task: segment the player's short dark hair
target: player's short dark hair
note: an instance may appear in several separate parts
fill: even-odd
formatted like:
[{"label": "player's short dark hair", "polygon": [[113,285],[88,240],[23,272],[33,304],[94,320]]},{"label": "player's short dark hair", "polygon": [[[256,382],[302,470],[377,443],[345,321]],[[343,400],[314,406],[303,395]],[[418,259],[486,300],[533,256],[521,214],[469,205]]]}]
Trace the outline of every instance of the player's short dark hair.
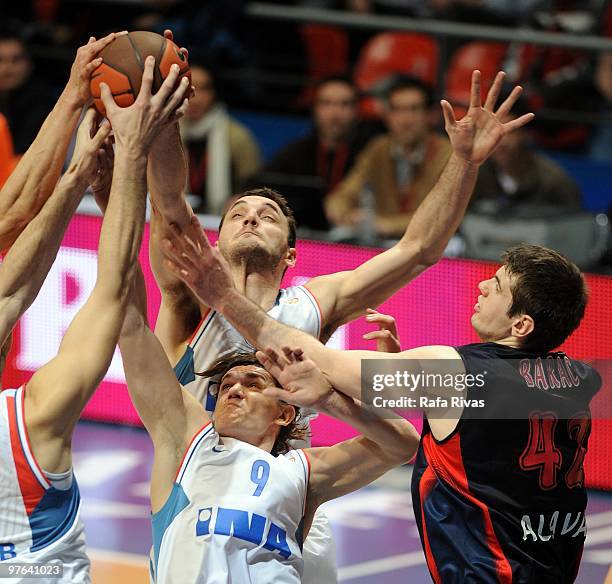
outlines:
[{"label": "player's short dark hair", "polygon": [[356,103],[359,98],[360,94],[359,90],[353,81],[351,77],[347,74],[331,74],[333,75],[328,75],[320,79],[316,82],[315,88],[315,92],[318,93],[320,89],[326,85],[333,83],[339,83],[347,86],[353,91]]},{"label": "player's short dark hair", "polygon": [[397,92],[405,90],[417,90],[421,92],[424,98],[426,107],[430,108],[433,104],[433,90],[428,84],[419,78],[411,75],[402,75],[395,75],[388,83],[384,94],[384,101],[386,106],[389,106],[392,95]]},{"label": "player's short dark hair", "polygon": [[558,252],[541,246],[526,244],[521,244],[508,249],[501,257],[508,273],[515,278],[511,287],[512,303],[508,313],[509,317],[524,314],[531,316],[535,322],[534,330],[527,338],[522,348],[536,352],[548,352],[561,345],[578,326],[583,317],[588,299],[588,293],[585,281],[579,269],[575,264]]},{"label": "player's short dark hair", "polygon": [[[242,198],[250,196],[257,196],[269,199],[273,201],[278,205],[288,222],[288,246],[291,248],[295,247],[297,237],[296,234],[296,222],[294,214],[286,199],[278,192],[268,187],[249,189],[233,197],[232,205]],[[218,229],[220,231],[227,213],[227,210],[222,217]]]},{"label": "player's short dark hair", "polygon": [[[257,359],[254,353],[232,353],[218,359],[213,363],[204,371],[195,375],[210,378],[216,377],[220,380],[232,369],[239,366],[257,366],[258,368],[265,369]],[[297,440],[304,440],[309,434],[308,427],[302,421],[299,407],[294,406],[296,415],[292,422],[286,426],[281,427],[271,452],[273,456],[284,454],[291,449],[290,441]],[[280,383],[273,377],[276,384],[280,387]]]}]

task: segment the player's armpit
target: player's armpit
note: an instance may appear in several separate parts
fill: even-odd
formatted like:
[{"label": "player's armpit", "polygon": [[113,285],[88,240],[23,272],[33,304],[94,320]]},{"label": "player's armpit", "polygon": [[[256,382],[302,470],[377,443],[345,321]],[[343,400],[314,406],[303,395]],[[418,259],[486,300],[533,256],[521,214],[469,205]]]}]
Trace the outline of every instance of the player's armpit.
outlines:
[{"label": "player's armpit", "polygon": [[192,302],[193,298],[185,298],[182,303],[177,299],[171,301],[163,294],[159,312],[155,325],[155,335],[159,340],[169,361],[174,365],[178,362],[191,338],[196,331],[201,321],[201,313],[199,305]]},{"label": "player's armpit", "polygon": [[333,329],[360,316],[368,308],[376,308],[406,284],[427,268],[429,264],[423,259],[420,247],[413,242],[400,242],[393,247],[375,256],[354,270],[340,272],[313,278],[307,283],[307,287],[318,300],[324,320],[322,329]]}]

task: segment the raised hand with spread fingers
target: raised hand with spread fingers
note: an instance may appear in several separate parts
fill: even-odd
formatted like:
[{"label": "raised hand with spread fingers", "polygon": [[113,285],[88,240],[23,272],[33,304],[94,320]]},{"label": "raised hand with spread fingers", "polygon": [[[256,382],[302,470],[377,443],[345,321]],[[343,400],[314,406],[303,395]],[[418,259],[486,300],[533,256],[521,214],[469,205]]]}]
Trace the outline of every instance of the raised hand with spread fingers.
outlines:
[{"label": "raised hand with spread fingers", "polygon": [[505,76],[503,71],[498,72],[482,106],[481,97],[481,71],[475,70],[472,75],[469,109],[463,118],[457,121],[453,108],[449,102],[445,100],[441,101],[445,122],[445,129],[448,135],[455,154],[470,163],[480,165],[490,156],[505,134],[521,127],[530,122],[534,117],[534,113],[528,113],[504,123],[501,122],[508,114],[522,92],[522,86],[516,86],[504,102],[495,110],[495,106],[501,92]]}]

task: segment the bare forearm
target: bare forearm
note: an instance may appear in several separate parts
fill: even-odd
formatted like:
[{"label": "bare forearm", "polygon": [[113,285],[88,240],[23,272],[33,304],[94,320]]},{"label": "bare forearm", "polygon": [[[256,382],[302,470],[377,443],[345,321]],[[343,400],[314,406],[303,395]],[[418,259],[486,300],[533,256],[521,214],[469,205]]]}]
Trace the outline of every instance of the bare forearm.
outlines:
[{"label": "bare forearm", "polygon": [[159,211],[153,208],[150,223],[149,254],[150,264],[156,281],[161,291],[165,296],[182,303],[187,301],[190,296],[195,304],[195,299],[185,284],[165,268],[163,264],[162,241],[167,235],[168,224],[164,219]]},{"label": "bare forearm", "polygon": [[478,166],[463,159],[453,153],[436,184],[416,211],[399,245],[417,242],[422,252],[423,263],[430,265],[434,263],[441,257],[448,242],[459,226],[464,214],[474,188],[478,173]]},{"label": "bare forearm", "polygon": [[12,244],[31,218],[35,215],[52,193],[57,183],[70,141],[81,114],[81,109],[77,102],[68,95],[63,94],[45,121],[33,143],[23,156],[2,190],[0,196],[0,215],[2,219],[0,231],[0,248],[4,249]]},{"label": "bare forearm", "polygon": [[29,224],[11,248],[0,268],[0,298],[10,300],[11,306],[9,310],[10,315],[5,322],[7,329],[0,332],[3,339],[6,336],[20,317],[36,298],[54,260],[66,230],[87,186],[86,182],[81,176],[69,171],[60,180],[52,196],[40,212]]},{"label": "bare forearm", "polygon": [[184,296],[188,293],[185,286],[162,266],[161,239],[166,236],[171,222],[182,229],[187,229],[193,213],[183,194],[187,179],[187,163],[177,123],[161,132],[153,145],[148,158],[147,171],[147,179],[153,210],[150,226],[151,230],[150,234],[149,251],[151,265],[157,282],[163,293]]},{"label": "bare forearm", "polygon": [[187,164],[184,150],[177,123],[162,131],[154,143],[149,156],[147,168],[147,180],[151,195],[152,204],[162,216],[166,223],[176,223],[181,229],[187,226],[191,217],[191,210],[183,195],[187,180]]},{"label": "bare forearm", "polygon": [[126,314],[119,338],[119,347],[122,354],[129,394],[143,422],[155,442],[160,435],[160,440],[166,441],[171,437],[175,439],[182,438],[182,433],[185,429],[183,394],[160,344],[147,325],[146,308],[146,293],[144,280],[140,266],[138,266],[128,303]]},{"label": "bare forearm", "polygon": [[146,183],[146,157],[139,151],[124,150],[118,147],[115,156],[115,164],[110,195],[101,231],[98,256],[98,281],[112,294],[125,293],[136,262],[141,243],[145,211]]},{"label": "bare forearm", "polygon": [[409,461],[416,451],[420,437],[413,425],[405,419],[401,419],[392,412],[365,408],[359,401],[338,392],[333,392],[319,411],[342,421],[350,425],[358,431],[365,437],[379,446],[388,457],[402,461]]},{"label": "bare forearm", "polygon": [[133,281],[123,324],[121,330],[118,344],[122,355],[130,396],[141,417],[148,420],[152,404],[149,403],[151,397],[146,390],[146,383],[142,383],[143,373],[149,369],[149,364],[145,362],[151,357],[142,348],[146,346],[147,334],[149,333],[145,315],[142,304],[142,294],[144,293],[144,301],[146,307],[146,293],[143,288],[144,282],[141,270],[139,266]]},{"label": "bare forearm", "polygon": [[127,306],[126,315],[121,330],[120,337],[126,338],[135,334],[140,334],[141,329],[147,326],[147,298],[144,278],[140,264],[138,263],[133,280]]},{"label": "bare forearm", "polygon": [[314,360],[325,348],[317,339],[304,332],[281,323],[270,317],[257,305],[237,291],[233,290],[226,293],[226,300],[219,310],[232,325],[254,346],[262,350],[268,347],[279,349],[285,346],[299,346]]},{"label": "bare forearm", "polygon": [[281,354],[283,347],[301,348],[307,356],[313,360],[324,373],[336,389],[348,395],[356,397],[360,397],[360,376],[361,358],[382,358],[383,353],[364,351],[340,351],[325,347],[318,339],[302,331],[283,324],[270,317],[258,306],[238,292],[232,291],[227,294],[227,302],[219,309],[223,315],[252,345],[261,350],[271,347]]}]

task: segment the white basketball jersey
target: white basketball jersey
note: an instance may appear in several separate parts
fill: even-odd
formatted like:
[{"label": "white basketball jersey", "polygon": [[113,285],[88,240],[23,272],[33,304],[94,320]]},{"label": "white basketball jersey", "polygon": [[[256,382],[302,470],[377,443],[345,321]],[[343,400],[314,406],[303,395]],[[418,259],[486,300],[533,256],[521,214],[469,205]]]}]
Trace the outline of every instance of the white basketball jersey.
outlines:
[{"label": "white basketball jersey", "polygon": [[183,458],[171,494],[161,510],[152,516],[153,538],[152,577],[157,584],[225,584],[229,582],[244,584],[300,584],[303,567],[301,547],[301,534],[310,463],[303,451],[298,450],[276,457],[261,449],[239,440],[219,437],[210,421],[194,437]]},{"label": "white basketball jersey", "polygon": [[[229,353],[238,352],[254,352],[254,348],[222,315],[210,309],[205,315],[188,345],[184,354],[175,367],[175,372],[180,383],[210,411],[214,410],[214,398],[209,391],[216,385],[217,380],[199,377],[194,374],[204,371],[217,359]],[[317,302],[313,295],[303,285],[280,290],[275,305],[267,312],[271,317],[278,321],[308,333],[316,338],[320,337],[321,315]]]},{"label": "white basketball jersey", "polygon": [[[60,562],[65,565],[62,579],[37,577],[36,582],[52,584],[82,584],[91,582],[89,571],[90,564],[85,549],[84,527],[80,517],[80,496],[77,483],[73,476],[69,489],[63,490],[54,487],[40,468],[31,450],[24,420],[24,388],[0,391],[0,562],[15,563],[36,563]],[[21,582],[18,577],[10,582]],[[27,578],[23,582],[33,581]]]},{"label": "white basketball jersey", "polygon": [[[183,355],[175,367],[175,373],[180,383],[209,411],[213,412],[215,404],[214,390],[218,384],[218,379],[196,376],[195,373],[204,371],[217,359],[227,354],[235,352],[253,352],[254,348],[222,315],[210,309],[205,315],[189,343]],[[335,584],[337,580],[335,546],[330,524],[323,511],[317,509],[304,548],[304,556],[306,563],[302,584]],[[268,311],[268,315],[282,323],[304,331],[316,338],[320,338],[322,322],[321,312],[317,300],[305,286],[297,286],[280,290],[274,306]],[[310,419],[316,417],[316,411],[301,409],[303,419]],[[308,438],[303,445],[311,446]]]}]

